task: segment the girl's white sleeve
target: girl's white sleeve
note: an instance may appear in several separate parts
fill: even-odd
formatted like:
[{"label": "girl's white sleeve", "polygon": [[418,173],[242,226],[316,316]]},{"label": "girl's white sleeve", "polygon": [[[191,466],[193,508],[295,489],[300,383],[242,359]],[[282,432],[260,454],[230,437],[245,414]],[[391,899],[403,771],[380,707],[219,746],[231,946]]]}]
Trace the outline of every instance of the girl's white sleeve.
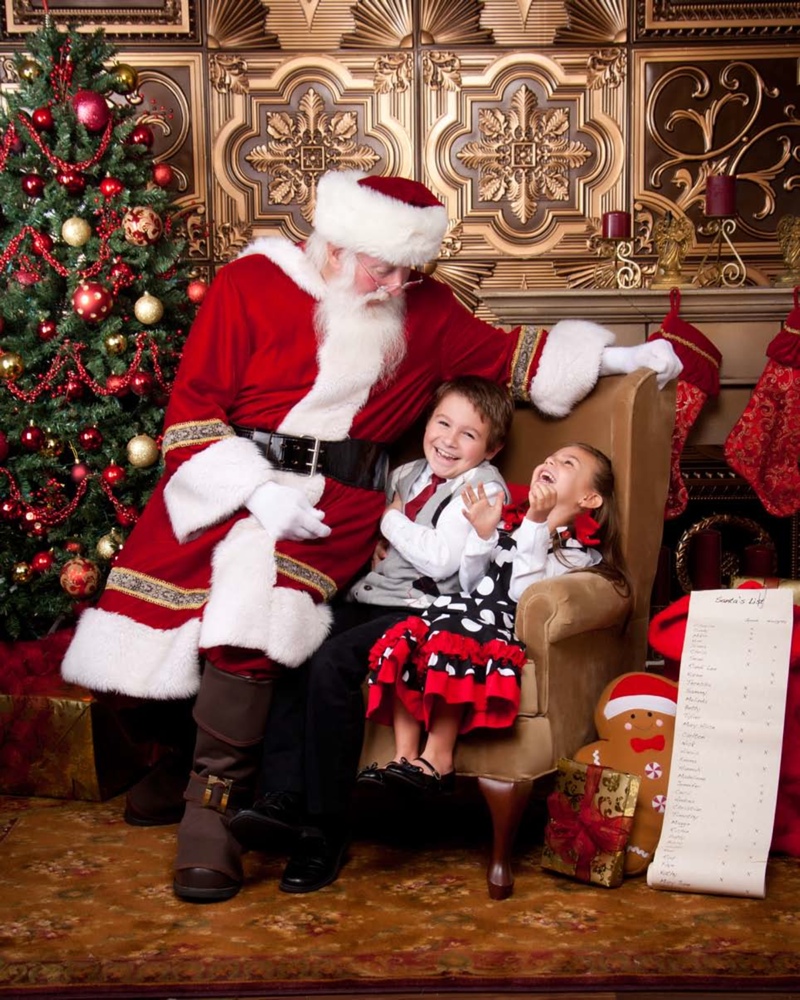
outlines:
[{"label": "girl's white sleeve", "polygon": [[564,547],[560,551],[566,563],[550,551],[551,532],[546,522],[537,524],[526,517],[514,533],[516,547],[513,562],[509,593],[510,599],[517,602],[530,584],[566,573],[572,569],[584,568],[593,565],[597,561],[593,553],[582,548]]},{"label": "girl's white sleeve", "polygon": [[490,565],[495,547],[500,537],[496,530],[488,540],[482,539],[475,530],[470,530],[464,543],[459,568],[459,585],[462,592],[471,593],[486,574]]},{"label": "girl's white sleeve", "polygon": [[[460,495],[453,497],[444,509],[435,528],[419,524],[408,519],[401,511],[387,510],[381,521],[381,533],[418,572],[435,580],[446,580],[459,569],[462,552],[471,527],[464,514],[464,505]],[[492,482],[485,484],[486,495],[491,499],[503,494],[504,489],[501,483]]]}]

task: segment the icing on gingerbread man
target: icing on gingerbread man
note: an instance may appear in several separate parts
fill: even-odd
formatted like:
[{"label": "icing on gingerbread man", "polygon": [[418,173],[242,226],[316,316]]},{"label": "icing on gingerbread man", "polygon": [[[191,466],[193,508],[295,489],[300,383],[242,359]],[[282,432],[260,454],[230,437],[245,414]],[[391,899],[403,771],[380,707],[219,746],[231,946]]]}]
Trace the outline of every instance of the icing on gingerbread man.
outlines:
[{"label": "icing on gingerbread man", "polygon": [[665,809],[677,703],[677,683],[658,675],[641,672],[623,674],[611,682],[602,693],[595,712],[595,723],[600,739],[579,749],[573,758],[579,762],[596,764],[640,776],[641,780],[630,838],[626,850],[624,869],[625,875],[635,875],[645,871],[653,856],[661,831]]}]

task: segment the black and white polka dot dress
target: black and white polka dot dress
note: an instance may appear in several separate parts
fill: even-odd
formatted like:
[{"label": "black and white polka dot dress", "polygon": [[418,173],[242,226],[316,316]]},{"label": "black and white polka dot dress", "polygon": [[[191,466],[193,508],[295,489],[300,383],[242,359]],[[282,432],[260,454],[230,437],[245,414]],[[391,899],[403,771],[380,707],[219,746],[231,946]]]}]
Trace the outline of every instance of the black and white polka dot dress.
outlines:
[{"label": "black and white polka dot dress", "polygon": [[525,646],[514,637],[515,602],[508,596],[515,544],[510,534],[502,533],[487,573],[471,594],[443,595],[421,614],[399,622],[384,634],[371,651],[367,717],[391,726],[395,696],[427,729],[436,701],[465,707],[461,734],[477,728],[505,728],[513,723],[519,708],[521,672],[526,661]]}]

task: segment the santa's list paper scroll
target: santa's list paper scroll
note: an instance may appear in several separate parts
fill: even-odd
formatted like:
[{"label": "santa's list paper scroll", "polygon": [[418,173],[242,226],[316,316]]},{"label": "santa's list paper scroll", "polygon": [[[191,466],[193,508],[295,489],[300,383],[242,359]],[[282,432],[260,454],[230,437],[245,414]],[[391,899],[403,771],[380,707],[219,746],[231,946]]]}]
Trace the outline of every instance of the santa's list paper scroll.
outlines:
[{"label": "santa's list paper scroll", "polygon": [[773,827],[785,709],[793,615],[791,591],[775,589],[694,591],[691,596],[680,672],[676,726],[664,823],[656,853],[647,873],[648,885],[654,888],[764,898],[766,867]]}]

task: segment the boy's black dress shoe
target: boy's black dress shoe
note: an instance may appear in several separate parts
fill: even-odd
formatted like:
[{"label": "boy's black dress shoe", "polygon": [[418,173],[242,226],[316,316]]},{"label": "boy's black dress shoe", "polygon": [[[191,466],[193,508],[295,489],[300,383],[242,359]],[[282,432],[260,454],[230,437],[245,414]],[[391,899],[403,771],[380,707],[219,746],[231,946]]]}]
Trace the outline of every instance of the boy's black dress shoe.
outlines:
[{"label": "boy's black dress shoe", "polygon": [[274,845],[275,835],[297,834],[307,821],[304,809],[304,798],[300,793],[284,792],[269,792],[256,800],[251,808],[240,810],[229,820],[229,829],[242,846],[251,849],[265,849]]},{"label": "boy's black dress shoe", "polygon": [[314,892],[335,881],[343,864],[348,842],[348,838],[327,836],[318,830],[305,830],[301,834],[296,846],[284,870],[279,886],[282,891],[292,893],[303,893]]}]

